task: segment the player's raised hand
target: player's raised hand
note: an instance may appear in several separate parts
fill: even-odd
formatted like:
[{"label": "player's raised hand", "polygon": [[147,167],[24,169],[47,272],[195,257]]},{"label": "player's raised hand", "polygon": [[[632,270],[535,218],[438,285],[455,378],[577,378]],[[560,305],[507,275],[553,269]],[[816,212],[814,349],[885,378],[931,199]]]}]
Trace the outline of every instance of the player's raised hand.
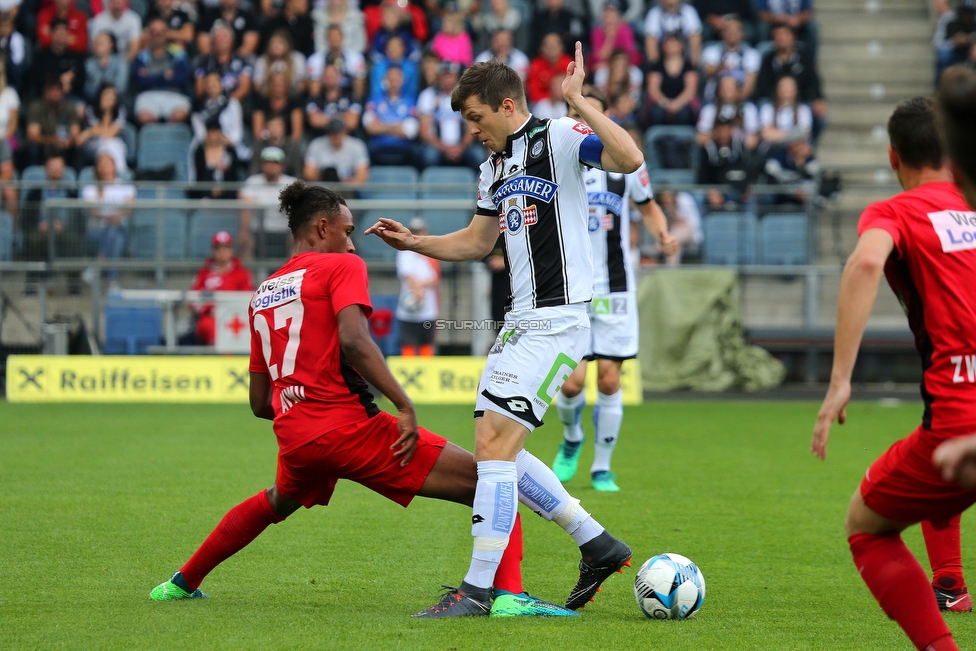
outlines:
[{"label": "player's raised hand", "polygon": [[400,223],[392,219],[386,218],[380,218],[374,225],[365,230],[364,235],[376,234],[380,237],[390,246],[398,250],[410,250],[414,247],[415,237],[407,227]]},{"label": "player's raised hand", "polygon": [[678,252],[679,244],[675,238],[668,233],[661,233],[660,242],[661,249],[665,256],[671,256]]},{"label": "player's raised hand", "polygon": [[933,455],[933,462],[942,472],[943,478],[947,481],[957,482],[966,488],[973,488],[976,484],[976,435],[969,435],[948,440],[937,447]]},{"label": "player's raised hand", "polygon": [[826,459],[826,450],[831,426],[835,419],[841,425],[846,422],[846,407],[850,399],[851,392],[850,381],[841,383],[832,382],[818,414],[817,421],[813,431],[813,437],[811,447],[811,452],[821,459]]},{"label": "player's raised hand", "polygon": [[584,62],[581,42],[576,41],[575,59],[568,64],[566,72],[566,76],[561,85],[564,100],[569,102],[578,98],[582,98],[582,89],[585,79],[585,75]]},{"label": "player's raised hand", "polygon": [[400,465],[405,466],[410,462],[415,452],[419,435],[415,412],[412,408],[407,408],[398,410],[398,428],[400,432],[400,438],[390,447],[394,451],[394,457],[401,457]]}]

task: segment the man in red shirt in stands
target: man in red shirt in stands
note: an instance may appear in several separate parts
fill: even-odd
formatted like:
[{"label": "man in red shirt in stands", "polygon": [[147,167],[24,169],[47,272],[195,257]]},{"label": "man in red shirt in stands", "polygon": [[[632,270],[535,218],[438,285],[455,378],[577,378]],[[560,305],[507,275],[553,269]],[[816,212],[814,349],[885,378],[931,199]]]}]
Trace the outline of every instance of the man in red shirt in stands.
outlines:
[{"label": "man in red shirt in stands", "polygon": [[45,49],[51,46],[51,40],[50,26],[54,18],[61,18],[67,22],[69,34],[68,45],[68,51],[79,54],[88,54],[88,19],[86,14],[75,7],[74,0],[54,0],[53,5],[40,9],[37,18],[37,39],[40,46]]},{"label": "man in red shirt in stands", "polygon": [[[341,196],[325,188],[307,186],[299,180],[280,192],[280,205],[295,241],[293,257],[258,287],[248,308],[251,329],[250,404],[255,416],[273,421],[279,447],[278,470],[274,485],[234,507],[181,569],[150,593],[156,601],[205,597],[198,589],[206,575],[224,560],[244,548],[271,524],[278,524],[302,506],[328,505],[339,479],[353,480],[405,507],[418,495],[473,505],[478,472],[472,454],[417,425],[412,403],[391,373],[370,334],[367,319],[372,310],[368,292],[366,263],[356,255],[350,237],[354,227],[352,215]],[[521,528],[517,514],[515,528],[494,583],[494,603],[481,603],[459,595],[474,616],[577,616],[574,612],[523,593],[519,565],[522,555]],[[398,410],[396,416],[378,409],[366,381],[388,398]],[[434,618],[444,616],[429,609],[417,615]]]},{"label": "man in red shirt in stands", "polygon": [[[899,104],[888,122],[890,163],[905,191],[891,199],[870,205],[860,217],[858,244],[845,267],[840,286],[831,383],[814,428],[811,451],[824,459],[832,421],[844,423],[851,392],[850,380],[861,338],[883,273],[905,309],[922,360],[923,376],[921,391],[925,406],[921,424],[911,435],[895,443],[867,471],[850,504],[845,525],[856,568],[885,613],[897,622],[919,650],[941,651],[958,649],[939,610],[936,594],[951,581],[952,602],[971,601],[963,583],[959,555],[958,515],[976,501],[976,491],[944,478],[932,462],[933,453],[941,443],[976,431],[976,346],[972,338],[976,317],[976,216],[953,183],[936,127],[933,101],[918,97]],[[900,531],[917,522],[930,522],[925,540],[937,574],[931,587],[923,569],[901,539]]]},{"label": "man in red shirt in stands", "polygon": [[539,45],[539,55],[533,59],[530,63],[526,87],[528,102],[530,106],[542,100],[550,98],[553,78],[559,75],[565,75],[567,67],[572,60],[565,52],[562,39],[559,34],[552,32],[545,35]]},{"label": "man in red shirt in stands", "polygon": [[[199,271],[192,286],[192,290],[209,292],[220,291],[253,291],[254,287],[250,273],[233,253],[233,237],[226,231],[219,231],[212,236],[212,255]],[[200,345],[213,345],[215,338],[214,302],[192,306],[196,316],[195,332],[197,341]]]}]

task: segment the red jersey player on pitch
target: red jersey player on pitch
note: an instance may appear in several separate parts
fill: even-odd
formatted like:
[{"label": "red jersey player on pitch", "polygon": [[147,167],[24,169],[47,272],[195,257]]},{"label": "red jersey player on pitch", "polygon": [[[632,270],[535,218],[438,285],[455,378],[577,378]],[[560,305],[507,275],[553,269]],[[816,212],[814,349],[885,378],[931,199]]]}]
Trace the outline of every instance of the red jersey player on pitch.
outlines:
[{"label": "red jersey player on pitch", "polygon": [[840,288],[832,378],[813,433],[812,452],[824,459],[832,421],[844,422],[851,391],[850,379],[860,341],[876,296],[882,272],[905,308],[923,364],[922,394],[925,404],[922,424],[911,435],[897,442],[869,468],[851,501],[844,525],[856,567],[886,614],[897,621],[918,649],[940,651],[957,649],[922,567],[902,541],[900,532],[914,523],[930,521],[926,543],[930,555],[956,561],[936,570],[935,581],[956,579],[956,588],[964,591],[959,556],[958,515],[976,501],[976,491],[945,480],[932,462],[933,452],[941,442],[976,431],[976,344],[972,339],[976,313],[976,216],[953,184],[937,132],[933,101],[919,97],[899,103],[888,123],[891,165],[906,192],[868,207],[860,217],[858,245],[845,266]]},{"label": "red jersey player on pitch", "polygon": [[[381,353],[369,335],[367,319],[371,311],[365,262],[352,252],[353,217],[341,196],[329,190],[294,182],[280,193],[281,211],[287,215],[295,244],[293,257],[259,286],[252,296],[249,315],[252,339],[250,363],[250,405],[255,416],[273,421],[279,448],[277,476],[274,485],[233,508],[181,569],[150,593],[157,601],[206,597],[198,588],[206,575],[224,560],[245,547],[270,525],[281,522],[301,506],[328,505],[339,478],[355,481],[405,507],[418,495],[472,505],[477,481],[476,463],[468,452],[417,425],[413,405],[390,372]],[[517,521],[514,550],[503,557],[489,611],[492,616],[577,616],[575,612],[527,595],[522,590],[519,563],[521,556],[521,528]],[[367,381],[388,397],[398,410],[396,417],[377,408],[368,390]],[[480,614],[489,615],[488,604]]]}]

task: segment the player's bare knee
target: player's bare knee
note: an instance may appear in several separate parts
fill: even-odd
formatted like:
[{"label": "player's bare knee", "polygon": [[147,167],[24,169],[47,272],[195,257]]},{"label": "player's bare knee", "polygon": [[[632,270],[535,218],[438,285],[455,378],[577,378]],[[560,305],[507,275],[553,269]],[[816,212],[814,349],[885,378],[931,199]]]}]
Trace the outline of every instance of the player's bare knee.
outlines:
[{"label": "player's bare knee", "polygon": [[528,429],[516,421],[494,411],[486,410],[484,417],[476,422],[474,461],[498,460],[515,461],[516,456],[523,446],[528,433]]},{"label": "player's bare knee", "polygon": [[564,382],[561,388],[562,393],[568,398],[575,398],[583,389],[583,383],[575,381],[572,376]]},{"label": "player's bare knee", "polygon": [[271,486],[267,491],[267,496],[270,504],[275,513],[282,518],[286,518],[296,511],[301,505],[301,503],[289,499],[281,495],[275,486]]},{"label": "player's bare knee", "polygon": [[604,395],[614,395],[620,388],[621,364],[614,360],[601,359],[598,363],[598,378],[597,383],[598,391]]}]

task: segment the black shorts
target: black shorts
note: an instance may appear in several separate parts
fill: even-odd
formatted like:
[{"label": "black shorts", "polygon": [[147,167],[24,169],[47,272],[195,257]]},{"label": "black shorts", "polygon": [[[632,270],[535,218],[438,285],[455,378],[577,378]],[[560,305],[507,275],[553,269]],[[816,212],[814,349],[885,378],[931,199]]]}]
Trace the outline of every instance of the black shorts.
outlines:
[{"label": "black shorts", "polygon": [[430,321],[418,322],[412,322],[399,320],[399,336],[401,345],[412,345],[416,346],[433,344],[434,340],[434,334],[433,325]]}]

